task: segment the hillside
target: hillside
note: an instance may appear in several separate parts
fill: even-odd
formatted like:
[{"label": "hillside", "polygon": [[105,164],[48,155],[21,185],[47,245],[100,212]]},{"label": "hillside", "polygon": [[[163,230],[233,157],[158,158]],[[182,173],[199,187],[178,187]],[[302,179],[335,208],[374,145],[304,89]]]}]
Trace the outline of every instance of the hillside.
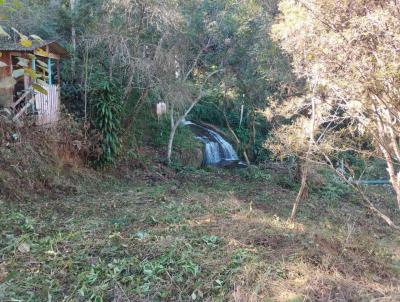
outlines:
[{"label": "hillside", "polygon": [[181,302],[192,301],[219,302],[295,302],[400,301],[400,12],[398,0],[49,0],[0,0],[0,302]]},{"label": "hillside", "polygon": [[[129,183],[111,179],[101,183],[87,183],[83,192],[69,196],[16,203],[1,201],[0,206],[1,246],[0,295],[4,301],[15,299],[35,301],[161,301],[351,301],[367,300],[396,301],[400,298],[399,266],[400,260],[398,235],[375,219],[352,199],[337,200],[332,202],[322,201],[320,196],[314,195],[301,209],[297,223],[291,224],[286,222],[295,192],[276,185],[273,178],[267,182],[252,179],[234,172],[218,171],[201,171],[194,172],[180,172],[174,178],[138,179]],[[377,190],[375,196],[390,196],[383,190]]]}]

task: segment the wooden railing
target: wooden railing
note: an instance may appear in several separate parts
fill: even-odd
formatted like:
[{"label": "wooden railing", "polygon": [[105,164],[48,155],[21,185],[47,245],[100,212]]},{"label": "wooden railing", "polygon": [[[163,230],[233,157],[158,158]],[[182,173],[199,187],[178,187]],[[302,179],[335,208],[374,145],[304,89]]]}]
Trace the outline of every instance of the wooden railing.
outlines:
[{"label": "wooden railing", "polygon": [[24,106],[21,110],[19,110],[17,114],[13,117],[13,121],[17,121],[27,110],[29,107],[33,105],[35,101],[35,100],[33,96]]},{"label": "wooden railing", "polygon": [[[12,120],[15,121],[17,121],[28,109],[30,107],[33,105],[35,100],[33,95],[31,89],[29,89],[20,96],[18,100],[11,105],[11,108],[15,114]],[[17,110],[17,107],[18,105],[29,99],[22,108]]]},{"label": "wooden railing", "polygon": [[16,107],[32,92],[28,90],[29,91],[27,91],[15,102],[11,105],[11,107],[14,111]]}]

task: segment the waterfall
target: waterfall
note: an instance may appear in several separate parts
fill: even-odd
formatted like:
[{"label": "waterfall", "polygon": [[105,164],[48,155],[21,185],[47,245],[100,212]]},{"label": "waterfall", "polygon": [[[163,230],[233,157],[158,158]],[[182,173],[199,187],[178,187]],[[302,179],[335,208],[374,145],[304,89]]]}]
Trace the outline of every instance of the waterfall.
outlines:
[{"label": "waterfall", "polygon": [[204,144],[204,165],[208,165],[223,166],[239,163],[239,158],[236,152],[231,144],[218,133],[213,130],[203,126],[195,124],[189,121],[184,121],[183,124],[190,126],[192,130],[195,134],[197,139]]}]

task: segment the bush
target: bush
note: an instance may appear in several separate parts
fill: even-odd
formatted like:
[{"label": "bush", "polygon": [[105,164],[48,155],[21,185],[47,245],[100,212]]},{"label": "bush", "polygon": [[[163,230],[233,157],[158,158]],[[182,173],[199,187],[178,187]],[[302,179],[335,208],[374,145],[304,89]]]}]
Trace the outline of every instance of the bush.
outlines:
[{"label": "bush", "polygon": [[249,166],[248,168],[242,169],[238,169],[237,172],[239,175],[247,180],[252,181],[270,181],[272,177],[271,176],[268,172],[256,166]]},{"label": "bush", "polygon": [[121,119],[122,105],[120,91],[122,90],[115,84],[106,80],[97,82],[95,90],[91,94],[91,98],[95,100],[94,107],[94,124],[102,136],[101,143],[101,147],[102,151],[100,155],[96,160],[95,163],[100,166],[113,163],[120,147],[120,142],[119,137],[121,126]]},{"label": "bush", "polygon": [[316,175],[318,175],[318,181],[314,174],[309,183],[310,191],[315,193],[321,198],[327,201],[336,201],[341,200],[345,197],[352,193],[351,188],[332,171],[328,169],[320,169],[316,171]]}]

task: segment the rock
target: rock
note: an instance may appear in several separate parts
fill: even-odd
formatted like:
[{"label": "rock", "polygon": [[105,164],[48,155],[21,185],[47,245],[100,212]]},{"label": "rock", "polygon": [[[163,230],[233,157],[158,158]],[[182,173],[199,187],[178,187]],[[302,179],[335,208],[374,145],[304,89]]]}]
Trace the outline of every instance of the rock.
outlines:
[{"label": "rock", "polygon": [[176,194],[178,191],[178,187],[177,186],[173,186],[169,189],[169,193],[174,194]]},{"label": "rock", "polygon": [[191,150],[183,151],[179,154],[179,161],[182,165],[197,168],[201,167],[203,162],[203,151],[201,147],[199,147]]},{"label": "rock", "polygon": [[30,248],[29,244],[25,243],[21,243],[18,247],[18,249],[17,247],[18,251],[24,254],[25,254],[30,252]]}]

